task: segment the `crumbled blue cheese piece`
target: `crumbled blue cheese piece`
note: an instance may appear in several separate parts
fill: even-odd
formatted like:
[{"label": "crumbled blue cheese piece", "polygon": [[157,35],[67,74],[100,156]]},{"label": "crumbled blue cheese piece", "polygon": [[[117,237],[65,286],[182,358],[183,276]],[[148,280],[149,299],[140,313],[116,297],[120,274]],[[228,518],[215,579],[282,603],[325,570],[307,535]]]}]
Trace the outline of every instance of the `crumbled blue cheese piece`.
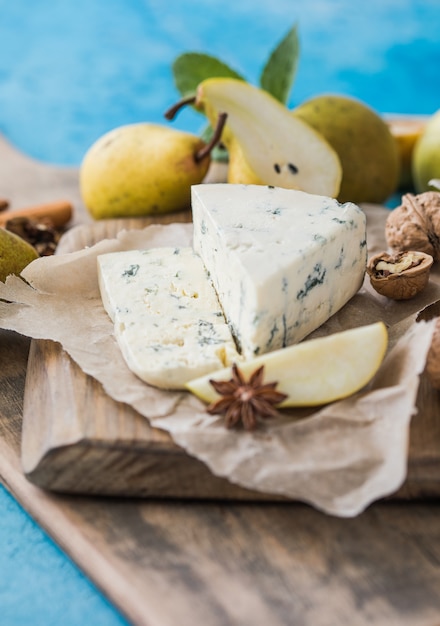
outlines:
[{"label": "crumbled blue cheese piece", "polygon": [[181,389],[190,380],[226,366],[240,359],[230,331],[226,323],[214,289],[200,258],[191,248],[175,248],[166,247],[137,251],[126,251],[106,254],[98,256],[98,277],[103,304],[114,325],[116,339],[129,368],[144,381],[158,387],[170,389]]},{"label": "crumbled blue cheese piece", "polygon": [[201,256],[213,282],[225,315],[244,357],[248,358],[299,342],[341,308],[359,289],[363,281],[367,258],[365,213],[353,203],[342,204],[331,198],[313,195],[298,191],[265,186],[221,184],[204,184],[192,187],[192,207],[194,227],[194,250]]}]

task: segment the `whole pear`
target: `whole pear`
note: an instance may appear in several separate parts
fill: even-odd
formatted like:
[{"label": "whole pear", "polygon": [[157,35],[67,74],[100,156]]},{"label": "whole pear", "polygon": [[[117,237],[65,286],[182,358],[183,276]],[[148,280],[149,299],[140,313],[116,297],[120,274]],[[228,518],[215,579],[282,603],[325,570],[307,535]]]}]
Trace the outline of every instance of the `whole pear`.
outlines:
[{"label": "whole pear", "polygon": [[396,142],[387,125],[381,116],[363,102],[347,96],[332,94],[325,94],[314,97],[292,110],[293,115],[309,124],[323,136],[338,154],[342,167],[342,181],[337,199],[342,202],[351,201],[356,203],[363,202],[382,203],[397,189],[400,173],[400,159]]},{"label": "whole pear", "polygon": [[412,170],[415,189],[419,194],[432,188],[428,183],[432,179],[440,178],[440,109],[430,118],[422,134],[419,138],[414,146],[412,163]]},{"label": "whole pear", "polygon": [[32,261],[39,257],[37,252],[34,247],[18,236],[4,228],[0,228],[0,281],[4,283],[8,275],[13,274],[18,275]]},{"label": "whole pear", "polygon": [[160,124],[138,123],[115,128],[101,137],[89,148],[81,163],[79,177],[81,194],[85,205],[95,219],[143,216],[168,213],[190,208],[190,190],[192,185],[201,183],[206,174],[210,164],[210,158],[208,154],[199,159],[198,154],[206,145],[200,138],[193,134],[173,129]]}]

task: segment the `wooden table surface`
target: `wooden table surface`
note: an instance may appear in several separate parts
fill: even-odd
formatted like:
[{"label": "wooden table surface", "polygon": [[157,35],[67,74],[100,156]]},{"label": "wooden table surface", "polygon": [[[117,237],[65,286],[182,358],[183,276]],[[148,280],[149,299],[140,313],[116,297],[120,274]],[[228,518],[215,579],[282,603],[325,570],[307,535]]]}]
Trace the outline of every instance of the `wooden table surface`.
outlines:
[{"label": "wooden table surface", "polygon": [[[142,500],[54,495],[38,489],[24,478],[20,463],[20,434],[29,340],[8,331],[0,331],[0,477],[6,486],[32,515],[134,624],[153,626],[299,625],[334,626],[373,624],[377,626],[439,626],[440,619],[440,503],[407,501],[379,502],[354,519],[333,518],[298,503],[258,503]],[[48,193],[73,199],[78,222],[86,218],[78,198],[75,170],[50,168],[24,159],[0,139],[0,154],[7,155],[13,177],[6,176],[9,186],[3,194],[21,204],[44,201]]]}]

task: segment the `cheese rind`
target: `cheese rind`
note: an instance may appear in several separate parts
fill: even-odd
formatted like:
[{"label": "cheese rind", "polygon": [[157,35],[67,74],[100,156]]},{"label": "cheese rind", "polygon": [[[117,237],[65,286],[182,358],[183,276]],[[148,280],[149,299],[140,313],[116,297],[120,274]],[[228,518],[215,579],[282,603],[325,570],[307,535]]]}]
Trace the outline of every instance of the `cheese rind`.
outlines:
[{"label": "cheese rind", "polygon": [[233,339],[225,320],[214,289],[201,260],[190,248],[175,248],[165,247],[138,251],[126,251],[106,254],[98,256],[98,276],[102,299],[105,309],[114,323],[115,335],[122,353],[129,368],[144,381],[158,387],[170,389],[184,389],[185,383],[193,378],[224,367],[240,359]]},{"label": "cheese rind", "polygon": [[205,184],[192,187],[192,208],[194,228],[194,250],[201,256],[213,282],[227,320],[244,357],[249,358],[296,343],[318,327],[341,308],[359,289],[363,281],[367,259],[365,215],[361,209],[352,203],[340,204],[336,200],[299,191],[257,185]]}]

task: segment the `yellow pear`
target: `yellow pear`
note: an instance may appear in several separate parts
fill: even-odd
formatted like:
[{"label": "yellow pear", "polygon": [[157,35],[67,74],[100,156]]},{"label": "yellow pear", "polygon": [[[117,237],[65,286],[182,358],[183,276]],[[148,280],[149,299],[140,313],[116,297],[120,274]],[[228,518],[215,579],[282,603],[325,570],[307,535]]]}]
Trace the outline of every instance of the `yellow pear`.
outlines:
[{"label": "yellow pear", "polygon": [[[319,406],[349,396],[363,388],[374,376],[381,364],[387,349],[388,337],[385,325],[381,322],[339,332],[323,337],[316,338],[245,361],[238,364],[240,370],[247,378],[257,369],[264,365],[264,383],[277,382],[276,390],[288,396],[279,407]],[[226,368],[188,382],[186,388],[205,402],[214,402],[220,398],[209,381],[231,380],[232,368]]]},{"label": "yellow pear", "polygon": [[228,182],[256,183],[298,189],[315,194],[335,197],[339,190],[342,173],[340,162],[336,153],[326,140],[307,124],[291,115],[290,111],[267,92],[241,80],[229,78],[212,78],[204,81],[198,86],[195,103],[196,107],[205,112],[212,125],[216,125],[217,117],[221,112],[227,115],[226,125],[222,137],[222,141],[230,151],[231,169]]},{"label": "yellow pear", "polygon": [[338,200],[342,202],[351,201],[355,203],[365,202],[382,203],[397,189],[400,173],[400,161],[396,142],[383,118],[363,102],[347,96],[329,94],[317,96],[301,104],[291,112],[294,117],[303,121],[322,134],[339,156],[342,167],[342,179]]},{"label": "yellow pear", "polygon": [[0,228],[0,281],[5,282],[7,276],[11,274],[20,274],[23,269],[32,261],[39,257],[38,253],[33,246],[17,235],[3,228]]},{"label": "yellow pear", "polygon": [[206,143],[193,134],[173,129],[159,124],[139,123],[118,127],[99,138],[86,153],[80,167],[80,188],[84,204],[95,219],[141,216],[167,213],[190,208],[190,190],[192,185],[201,183],[207,172],[210,162],[209,154],[201,153],[206,147]]},{"label": "yellow pear", "polygon": [[412,170],[415,188],[418,194],[432,189],[431,180],[440,178],[440,109],[431,117],[425,127],[424,131],[415,144],[413,153]]}]

